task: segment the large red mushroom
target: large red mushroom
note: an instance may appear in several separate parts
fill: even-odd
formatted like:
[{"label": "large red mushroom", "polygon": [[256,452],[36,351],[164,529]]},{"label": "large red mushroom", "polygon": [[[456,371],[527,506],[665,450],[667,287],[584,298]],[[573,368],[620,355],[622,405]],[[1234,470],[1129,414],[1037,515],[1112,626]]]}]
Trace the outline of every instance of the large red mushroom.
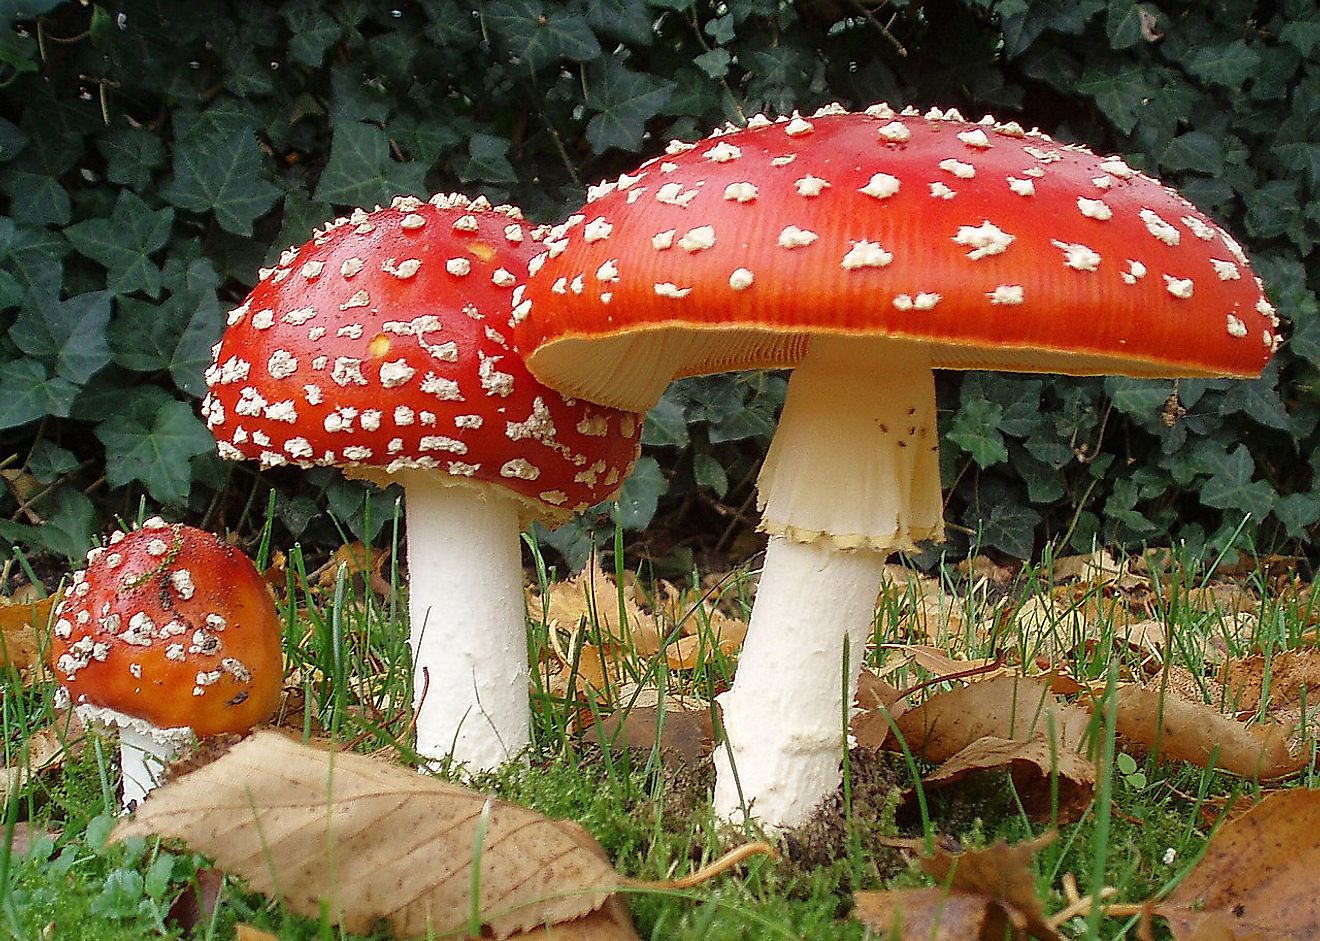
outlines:
[{"label": "large red mushroom", "polygon": [[[886,556],[943,535],[933,368],[1154,376],[1256,376],[1278,343],[1278,322],[1238,242],[1178,194],[1124,163],[991,118],[972,124],[953,111],[896,112],[881,104],[861,115],[832,106],[810,117],[757,118],[696,143],[673,142],[663,156],[591,191],[587,205],[549,235],[513,323],[533,374],[568,394],[634,411],[652,406],[673,377],[747,368],[794,368],[787,401],[758,483],[763,530],[771,536],[748,636],[733,689],[721,697],[728,748],[718,753],[717,812],[730,817],[746,810],[770,824],[795,825],[837,784],[844,731],[841,715],[873,629],[874,605]],[[840,684],[845,637],[850,648],[849,680]]]},{"label": "large red mushroom", "polygon": [[428,761],[448,756],[474,770],[492,768],[522,751],[529,742],[528,659],[519,528],[535,518],[556,524],[615,493],[638,454],[640,415],[562,397],[529,375],[506,325],[529,259],[538,251],[535,233],[515,208],[446,194],[425,202],[407,196],[372,212],[359,210],[320,229],[308,244],[288,250],[232,314],[209,371],[204,414],[225,458],[258,460],[265,466],[341,466],[351,475],[404,486],[418,754]]},{"label": "large red mushroom", "polygon": [[83,568],[74,572],[56,614],[50,658],[56,676],[83,721],[116,727],[120,737],[124,808],[131,808],[156,786],[165,765],[195,737],[245,731],[275,714],[283,682],[282,624],[267,585],[246,555],[206,531],[152,517],[130,533],[114,532],[106,545],[90,549]]}]

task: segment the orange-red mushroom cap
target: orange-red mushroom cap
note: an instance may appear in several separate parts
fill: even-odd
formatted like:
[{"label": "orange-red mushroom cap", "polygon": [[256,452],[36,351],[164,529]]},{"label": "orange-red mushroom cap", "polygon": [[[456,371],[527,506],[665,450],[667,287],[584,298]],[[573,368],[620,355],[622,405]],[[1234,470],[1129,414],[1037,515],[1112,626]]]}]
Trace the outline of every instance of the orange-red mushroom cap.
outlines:
[{"label": "orange-red mushroom cap", "polygon": [[210,391],[202,408],[223,457],[259,459],[264,465],[341,465],[372,473],[425,467],[450,483],[501,487],[518,500],[523,517],[559,521],[613,495],[638,454],[641,416],[566,398],[529,375],[507,329],[509,313],[536,248],[535,234],[516,209],[450,194],[428,202],[400,197],[391,206],[337,220],[300,248],[288,250],[233,313],[206,377]]},{"label": "orange-red mushroom cap", "polygon": [[267,586],[247,556],[205,531],[153,518],[131,533],[113,533],[107,545],[90,550],[84,568],[75,572],[57,611],[51,655],[53,670],[75,705],[100,709],[162,729],[190,728],[199,736],[245,731],[275,713],[283,681],[282,624]]},{"label": "orange-red mushroom cap", "polygon": [[515,335],[534,374],[574,394],[627,409],[648,407],[673,377],[742,368],[793,366],[802,358],[810,333],[893,338],[927,342],[933,367],[1148,376],[1250,376],[1258,374],[1278,344],[1277,319],[1239,243],[1182,197],[1114,157],[1102,157],[1010,123],[966,122],[956,112],[898,113],[878,105],[863,114],[827,108],[809,118],[757,119],[694,144],[673,143],[665,155],[591,191],[587,206],[550,234],[531,266],[534,276],[514,317]]}]

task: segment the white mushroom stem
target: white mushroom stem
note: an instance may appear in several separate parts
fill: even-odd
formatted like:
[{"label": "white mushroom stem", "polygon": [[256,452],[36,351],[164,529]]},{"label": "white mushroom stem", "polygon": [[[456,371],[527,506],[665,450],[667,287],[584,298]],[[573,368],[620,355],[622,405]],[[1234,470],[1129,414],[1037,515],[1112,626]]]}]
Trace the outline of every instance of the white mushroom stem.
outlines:
[{"label": "white mushroom stem", "polygon": [[528,652],[517,503],[496,491],[444,484],[423,470],[400,474],[405,490],[409,576],[410,644],[413,656],[417,752],[426,760],[437,760],[448,756],[472,770],[490,770],[518,755],[530,741]]},{"label": "white mushroom stem", "polygon": [[178,735],[165,734],[140,722],[121,725],[119,732],[122,787],[122,804],[125,811],[134,809],[162,782],[165,769],[178,757],[184,745],[191,737],[191,733],[184,729],[171,729],[164,732],[182,732],[186,734],[182,741]]},{"label": "white mushroom stem", "polygon": [[[791,380],[788,397],[758,484],[765,528],[771,535],[747,638],[732,688],[720,697],[728,745],[717,750],[716,814],[736,821],[746,814],[773,828],[797,827],[838,785],[847,732],[843,703],[851,701],[872,629],[885,561],[891,551],[943,536],[933,378],[927,356],[913,343],[813,337],[810,349]],[[845,636],[850,647],[845,678]]]}]

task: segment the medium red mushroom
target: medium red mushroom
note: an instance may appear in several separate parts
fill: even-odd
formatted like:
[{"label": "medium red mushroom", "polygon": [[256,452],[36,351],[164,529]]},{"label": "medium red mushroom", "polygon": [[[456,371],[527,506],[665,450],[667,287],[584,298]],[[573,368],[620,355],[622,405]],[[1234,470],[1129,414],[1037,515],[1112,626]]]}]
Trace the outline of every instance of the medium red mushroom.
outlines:
[{"label": "medium red mushroom", "polygon": [[84,568],[73,573],[62,601],[57,606],[50,657],[55,674],[83,721],[116,726],[120,737],[124,808],[130,809],[157,785],[163,766],[196,737],[245,731],[275,714],[282,686],[282,623],[265,582],[245,555],[206,531],[152,517],[131,533],[114,532],[106,545],[89,551]]},{"label": "medium red mushroom", "polygon": [[860,115],[831,106],[808,118],[755,119],[696,143],[673,142],[665,155],[591,191],[587,205],[549,235],[515,319],[515,335],[535,376],[569,394],[634,411],[654,404],[673,377],[747,368],[795,368],[785,407],[758,483],[763,530],[771,536],[748,637],[733,689],[721,697],[729,747],[720,753],[715,807],[726,817],[748,810],[769,824],[796,825],[837,784],[844,731],[840,710],[856,679],[840,684],[845,635],[854,679],[871,633],[882,565],[888,554],[943,535],[933,368],[1148,376],[1254,376],[1278,345],[1277,320],[1239,244],[1185,199],[1124,163],[991,118],[970,124],[955,112],[895,112],[881,104]]},{"label": "medium red mushroom", "polygon": [[388,208],[356,212],[319,230],[307,245],[288,250],[233,313],[209,371],[204,413],[223,457],[257,459],[264,465],[342,466],[352,475],[400,483],[405,492],[418,754],[429,760],[448,756],[475,769],[489,769],[518,754],[529,742],[528,665],[519,528],[534,518],[556,524],[615,493],[637,456],[641,416],[566,398],[532,379],[508,333],[507,321],[537,241],[516,209],[450,194],[425,201],[400,197]]}]

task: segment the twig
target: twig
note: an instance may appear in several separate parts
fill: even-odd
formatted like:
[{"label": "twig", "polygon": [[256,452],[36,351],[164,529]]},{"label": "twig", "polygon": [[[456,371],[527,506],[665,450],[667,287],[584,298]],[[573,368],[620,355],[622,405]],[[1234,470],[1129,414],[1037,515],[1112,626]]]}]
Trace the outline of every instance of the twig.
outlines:
[{"label": "twig", "polygon": [[690,888],[709,880],[731,868],[750,856],[757,855],[766,855],[773,860],[778,858],[778,852],[768,843],[761,841],[742,845],[730,851],[706,866],[687,876],[672,880],[663,880],[647,881],[629,879],[624,882],[624,887],[633,888],[671,890],[678,890]]}]

